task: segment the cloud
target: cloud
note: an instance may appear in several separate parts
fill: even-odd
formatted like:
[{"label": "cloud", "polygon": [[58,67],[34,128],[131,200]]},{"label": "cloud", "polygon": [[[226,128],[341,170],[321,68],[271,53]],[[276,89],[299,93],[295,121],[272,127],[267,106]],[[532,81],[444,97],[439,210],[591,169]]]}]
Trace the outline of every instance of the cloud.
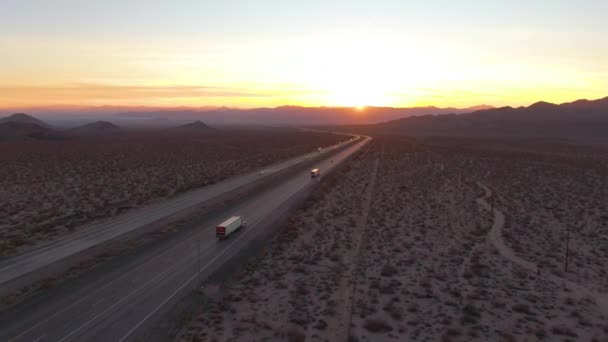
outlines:
[{"label": "cloud", "polygon": [[164,85],[118,85],[87,83],[76,83],[74,84],[52,85],[0,85],[0,101],[3,107],[24,106],[29,107],[61,104],[100,105],[114,104],[123,105],[246,105],[250,104],[254,105],[280,103],[292,103],[294,99],[318,96],[320,93],[307,90],[299,87],[281,84],[271,84],[236,86]]},{"label": "cloud", "polygon": [[156,86],[122,85],[84,84],[75,84],[71,85],[49,86],[0,86],[0,96],[5,97],[23,97],[36,98],[59,99],[98,98],[99,99],[142,99],[163,97],[178,98],[207,97],[250,97],[267,96],[272,95],[268,92],[263,92],[246,89],[241,89],[224,87],[202,86]]}]

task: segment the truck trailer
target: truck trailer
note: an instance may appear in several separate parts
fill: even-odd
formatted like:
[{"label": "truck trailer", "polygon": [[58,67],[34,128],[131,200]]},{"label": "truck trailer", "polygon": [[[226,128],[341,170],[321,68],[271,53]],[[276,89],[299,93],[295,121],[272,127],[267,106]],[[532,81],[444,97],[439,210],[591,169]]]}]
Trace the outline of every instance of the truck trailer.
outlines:
[{"label": "truck trailer", "polygon": [[227,238],[231,234],[241,228],[245,227],[246,223],[241,216],[233,216],[223,222],[216,227],[216,238],[221,239]]}]

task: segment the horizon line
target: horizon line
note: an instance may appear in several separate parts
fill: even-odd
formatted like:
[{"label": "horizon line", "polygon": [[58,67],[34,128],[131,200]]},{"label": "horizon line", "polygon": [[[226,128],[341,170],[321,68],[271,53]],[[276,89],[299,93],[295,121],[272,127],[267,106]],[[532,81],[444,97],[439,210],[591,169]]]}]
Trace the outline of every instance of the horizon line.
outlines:
[{"label": "horizon line", "polygon": [[233,110],[240,110],[244,111],[248,110],[265,109],[295,108],[316,109],[365,109],[406,109],[429,108],[462,110],[469,109],[482,108],[479,110],[497,108],[516,108],[527,107],[539,103],[547,103],[557,105],[561,105],[581,101],[595,101],[608,99],[608,96],[594,99],[581,98],[576,100],[557,103],[540,100],[533,102],[528,105],[517,106],[513,105],[499,106],[488,105],[484,103],[476,105],[462,107],[433,105],[403,106],[405,107],[368,105],[356,106],[333,106],[323,105],[315,106],[286,104],[275,106],[245,107],[233,106],[190,106],[186,105],[180,106],[173,106],[127,105],[114,105],[110,104],[102,105],[87,105],[65,104],[50,105],[28,106],[19,107],[15,106],[5,107],[0,107],[0,111],[18,113],[30,110],[99,110],[107,109],[108,110],[144,111],[153,110],[166,111],[177,110],[200,111]]}]

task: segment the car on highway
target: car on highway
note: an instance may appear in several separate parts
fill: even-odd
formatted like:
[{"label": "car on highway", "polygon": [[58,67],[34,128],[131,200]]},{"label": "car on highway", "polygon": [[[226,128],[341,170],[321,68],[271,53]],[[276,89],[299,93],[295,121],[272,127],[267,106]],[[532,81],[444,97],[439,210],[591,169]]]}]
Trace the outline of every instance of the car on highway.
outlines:
[{"label": "car on highway", "polygon": [[319,176],[320,176],[320,170],[317,168],[311,170],[311,178],[315,178]]}]

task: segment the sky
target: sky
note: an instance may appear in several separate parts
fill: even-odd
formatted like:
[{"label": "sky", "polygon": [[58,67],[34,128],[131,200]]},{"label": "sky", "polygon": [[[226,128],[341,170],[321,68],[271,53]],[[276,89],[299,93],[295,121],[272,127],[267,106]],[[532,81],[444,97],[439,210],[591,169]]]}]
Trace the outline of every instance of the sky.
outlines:
[{"label": "sky", "polygon": [[592,99],[608,97],[608,0],[566,0],[392,1],[321,1],[259,0],[255,1],[121,0],[90,1],[70,0],[0,0],[0,108],[22,108],[52,106],[197,106],[270,107],[285,105],[323,106],[384,106],[407,107],[428,105],[462,107],[484,104],[520,106],[542,100],[559,103],[583,98]]}]

